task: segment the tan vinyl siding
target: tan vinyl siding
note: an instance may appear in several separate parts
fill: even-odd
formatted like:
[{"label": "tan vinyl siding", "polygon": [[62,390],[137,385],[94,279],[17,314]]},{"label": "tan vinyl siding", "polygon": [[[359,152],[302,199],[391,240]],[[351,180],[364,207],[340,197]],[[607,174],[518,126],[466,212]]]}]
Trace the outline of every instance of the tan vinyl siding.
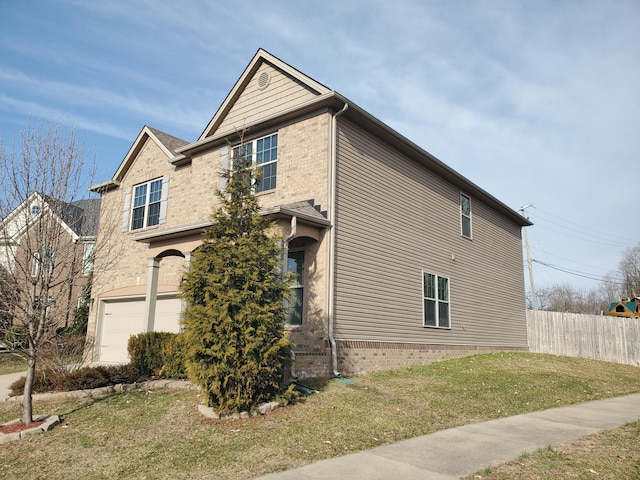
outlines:
[{"label": "tan vinyl siding", "polygon": [[[288,109],[312,99],[317,95],[281,71],[276,69],[268,63],[264,63],[257,71],[248,83],[242,93],[218,128],[216,132],[240,131],[245,126]],[[269,85],[261,91],[258,87],[258,80],[264,71],[270,75]]]},{"label": "tan vinyl siding", "polygon": [[[464,191],[472,200],[472,241],[461,236],[460,189],[395,151],[342,117],[339,121],[337,154],[335,319],[337,339],[460,345],[527,346],[520,227]],[[451,329],[423,328],[422,270],[450,278]]]}]

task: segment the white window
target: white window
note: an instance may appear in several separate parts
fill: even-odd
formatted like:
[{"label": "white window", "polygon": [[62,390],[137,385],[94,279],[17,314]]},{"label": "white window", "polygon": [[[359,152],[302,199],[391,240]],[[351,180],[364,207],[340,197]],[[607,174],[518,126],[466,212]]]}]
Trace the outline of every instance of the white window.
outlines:
[{"label": "white window", "polygon": [[131,219],[131,230],[134,230],[151,226],[158,225],[160,218],[160,211],[162,196],[162,191],[163,179],[157,179],[134,187],[134,192]]},{"label": "white window", "polygon": [[287,325],[302,325],[303,311],[304,287],[304,251],[291,251],[288,253],[287,266],[287,270],[293,274],[293,283],[291,287],[291,293],[289,297],[286,301],[287,317]]},{"label": "white window", "polygon": [[35,278],[38,274],[40,270],[40,253],[38,252],[34,252],[32,262],[31,276]]},{"label": "white window", "polygon": [[471,208],[471,199],[467,196],[461,193],[460,198],[461,224],[462,235],[470,239],[472,238]]},{"label": "white window", "polygon": [[423,272],[424,326],[450,328],[449,280],[448,278],[429,273]]},{"label": "white window", "polygon": [[47,246],[43,246],[38,252],[34,252],[32,261],[31,276],[36,278],[42,271],[46,276],[47,272],[50,276],[53,272],[54,264],[54,258],[53,250]]},{"label": "white window", "polygon": [[241,146],[234,147],[233,152],[235,158],[240,155],[244,147],[244,154],[245,158],[250,158],[253,165],[259,169],[261,173],[260,181],[256,184],[255,189],[258,193],[276,188],[277,172],[278,138],[278,133],[247,142],[244,146]]},{"label": "white window", "polygon": [[94,263],[95,243],[85,243],[83,251],[83,258],[82,271],[83,275],[89,275],[93,271]]},{"label": "white window", "polygon": [[165,223],[167,218],[167,210],[169,186],[169,175],[162,178],[153,180],[130,187],[127,187],[124,193],[124,202],[122,214],[122,232],[141,229]]}]

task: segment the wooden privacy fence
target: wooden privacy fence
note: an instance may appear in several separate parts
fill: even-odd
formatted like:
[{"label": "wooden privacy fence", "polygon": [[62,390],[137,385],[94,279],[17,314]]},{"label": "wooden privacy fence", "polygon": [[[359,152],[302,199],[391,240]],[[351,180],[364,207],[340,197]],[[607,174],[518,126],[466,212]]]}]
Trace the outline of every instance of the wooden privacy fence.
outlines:
[{"label": "wooden privacy fence", "polygon": [[559,312],[526,310],[529,348],[531,352],[544,353],[575,357],[579,357],[640,366],[640,318],[631,318],[596,315],[575,314]]}]

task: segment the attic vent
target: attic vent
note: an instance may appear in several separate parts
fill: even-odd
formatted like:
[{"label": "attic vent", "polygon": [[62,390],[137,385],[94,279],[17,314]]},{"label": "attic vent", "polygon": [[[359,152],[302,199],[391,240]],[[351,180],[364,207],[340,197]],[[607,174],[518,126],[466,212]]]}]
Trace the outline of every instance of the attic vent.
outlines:
[{"label": "attic vent", "polygon": [[260,74],[257,81],[258,87],[259,90],[263,90],[269,85],[270,81],[270,75],[269,73],[265,71]]}]

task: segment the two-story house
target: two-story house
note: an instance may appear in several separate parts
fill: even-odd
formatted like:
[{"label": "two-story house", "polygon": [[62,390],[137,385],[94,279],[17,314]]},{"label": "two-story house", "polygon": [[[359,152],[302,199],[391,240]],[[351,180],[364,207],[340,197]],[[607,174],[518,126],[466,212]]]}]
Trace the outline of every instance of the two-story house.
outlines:
[{"label": "two-story house", "polygon": [[219,173],[228,168],[230,151],[242,141],[249,147],[255,164],[264,173],[256,191],[263,212],[279,224],[287,245],[288,268],[297,275],[286,328],[295,345],[295,370],[299,376],[351,374],[421,363],[480,351],[527,350],[521,228],[530,224],[522,216],[346,98],[264,51],[259,49],[197,141],[190,143],[145,126],[111,180],[92,188],[101,194],[104,219],[119,217],[117,233],[104,240],[120,246],[118,258],[107,274],[94,278],[89,330],[95,338],[94,361],[127,362],[126,341],[131,334],[154,330],[179,331],[182,305],[178,293],[181,275],[201,241],[201,233],[210,223],[211,210],[217,205],[216,189],[225,187]]},{"label": "two-story house", "polygon": [[3,271],[3,318],[9,323],[20,325],[26,320],[20,312],[28,312],[34,301],[45,301],[50,324],[49,328],[52,333],[57,329],[71,326],[80,296],[93,269],[93,257],[100,213],[100,199],[96,198],[67,202],[35,191],[0,221],[0,267]]}]

